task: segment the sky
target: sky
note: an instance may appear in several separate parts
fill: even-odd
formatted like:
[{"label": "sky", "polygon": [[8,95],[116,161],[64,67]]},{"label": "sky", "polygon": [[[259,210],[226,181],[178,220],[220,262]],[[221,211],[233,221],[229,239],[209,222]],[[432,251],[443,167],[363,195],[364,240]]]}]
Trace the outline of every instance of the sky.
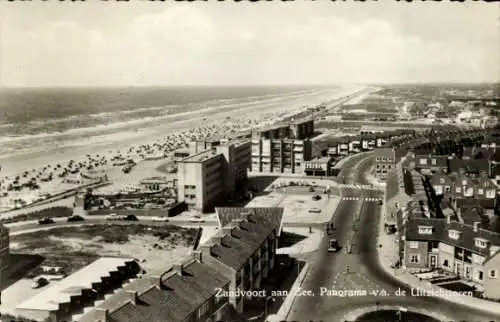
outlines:
[{"label": "sky", "polygon": [[189,2],[131,0],[127,2],[88,0],[84,2],[31,0],[0,3],[0,86],[165,86],[188,85],[278,85],[366,83],[483,82],[498,82],[500,77],[500,4],[479,2],[401,2],[386,0],[359,2],[351,1],[343,2],[298,0],[287,2],[217,2],[213,0]]}]

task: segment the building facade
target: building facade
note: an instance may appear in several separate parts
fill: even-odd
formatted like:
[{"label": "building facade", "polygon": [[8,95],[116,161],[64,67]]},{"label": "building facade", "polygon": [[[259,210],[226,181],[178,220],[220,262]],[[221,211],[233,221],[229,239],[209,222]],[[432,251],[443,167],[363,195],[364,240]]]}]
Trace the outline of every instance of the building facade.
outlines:
[{"label": "building facade", "polygon": [[310,140],[282,139],[263,139],[254,137],[252,140],[252,146],[251,150],[252,156],[251,171],[254,172],[291,173],[299,173],[303,172],[303,162],[311,159],[312,149],[312,144]]},{"label": "building facade", "polygon": [[451,215],[445,219],[431,218],[409,218],[405,225],[404,238],[404,251],[403,266],[412,269],[442,269],[456,275],[462,279],[474,282],[483,287],[485,297],[496,299],[500,298],[500,279],[498,275],[498,263],[500,259],[500,235],[480,228],[480,222],[475,222],[471,225],[451,220]]},{"label": "building facade", "polygon": [[374,176],[379,179],[385,180],[390,172],[395,168],[398,161],[396,155],[395,149],[391,148],[383,148],[375,151],[374,155],[374,159],[373,172]]},{"label": "building facade", "polygon": [[191,208],[204,212],[212,210],[215,205],[227,198],[228,194],[243,187],[246,183],[247,179],[247,172],[250,165],[250,142],[246,140],[228,143],[190,156],[178,162],[177,182],[178,196],[178,201],[184,201]]},{"label": "building facade", "polygon": [[317,158],[309,161],[305,161],[304,164],[304,171],[306,175],[311,176],[328,176],[333,175],[332,173],[332,169],[333,163],[332,158],[328,157],[323,157],[325,158]]},{"label": "building facade", "polygon": [[[218,271],[230,280],[229,288],[230,294],[229,301],[238,312],[242,312],[245,304],[245,297],[238,295],[238,291],[258,290],[263,279],[267,278],[268,274],[274,266],[283,209],[274,208],[280,212],[274,217],[279,217],[278,223],[262,213],[259,215],[258,211],[251,208],[232,208],[237,210],[237,214],[218,231],[217,235],[198,247],[194,254],[195,258]],[[224,212],[224,208],[217,210],[220,222],[224,222],[220,213]]]}]

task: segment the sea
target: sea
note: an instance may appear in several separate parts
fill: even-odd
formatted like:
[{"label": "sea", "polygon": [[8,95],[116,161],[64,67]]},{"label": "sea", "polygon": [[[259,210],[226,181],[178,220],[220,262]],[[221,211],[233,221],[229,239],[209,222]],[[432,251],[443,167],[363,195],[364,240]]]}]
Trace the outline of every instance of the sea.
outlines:
[{"label": "sea", "polygon": [[29,151],[71,143],[78,144],[78,140],[100,135],[120,135],[120,132],[151,126],[174,114],[221,106],[236,106],[257,104],[289,98],[332,88],[304,86],[252,87],[208,87],[144,87],[122,88],[6,88],[0,89],[0,156],[8,156]]}]

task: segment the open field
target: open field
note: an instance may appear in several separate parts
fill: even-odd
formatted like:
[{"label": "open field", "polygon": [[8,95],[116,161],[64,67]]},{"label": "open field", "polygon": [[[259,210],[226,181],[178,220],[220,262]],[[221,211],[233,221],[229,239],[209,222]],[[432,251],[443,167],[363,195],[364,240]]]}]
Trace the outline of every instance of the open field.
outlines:
[{"label": "open field", "polygon": [[45,258],[44,265],[57,266],[63,267],[64,273],[69,274],[90,263],[101,256],[113,256],[137,258],[143,261],[141,265],[148,274],[163,270],[178,260],[189,251],[194,242],[197,230],[192,228],[185,228],[172,225],[162,226],[149,226],[137,224],[131,225],[115,225],[91,225],[68,227],[63,227],[12,236],[11,241],[11,249],[13,253],[38,254]]}]

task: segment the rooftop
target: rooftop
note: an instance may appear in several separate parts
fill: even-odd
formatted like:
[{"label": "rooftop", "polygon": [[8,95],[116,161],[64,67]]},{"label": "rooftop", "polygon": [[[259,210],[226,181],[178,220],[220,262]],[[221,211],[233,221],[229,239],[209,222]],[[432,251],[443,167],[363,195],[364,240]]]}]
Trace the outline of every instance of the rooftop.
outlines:
[{"label": "rooftop", "polygon": [[36,295],[30,299],[17,306],[16,309],[47,310],[57,310],[60,304],[71,301],[71,296],[80,295],[83,289],[92,289],[92,283],[101,282],[101,278],[110,276],[110,272],[117,271],[118,267],[124,266],[129,262],[134,260],[130,258],[122,258],[104,257],[97,260],[62,280],[57,284]]},{"label": "rooftop", "polygon": [[268,221],[259,220],[257,216],[250,214],[244,219],[235,219],[230,223],[226,225],[219,231],[217,235],[198,247],[203,252],[209,250],[209,254],[225,265],[238,271],[243,266],[274,230],[278,230],[278,227]]},{"label": "rooftop", "polygon": [[234,207],[224,207],[222,208],[216,208],[215,211],[216,211],[219,223],[219,227],[223,227],[227,225],[236,219],[242,219],[243,217],[242,213],[248,213],[255,217],[259,221],[265,221],[270,223],[278,228],[278,232],[281,232],[283,213],[284,215],[284,208],[280,207],[250,207],[246,208]]},{"label": "rooftop", "polygon": [[[172,322],[183,321],[206,301],[215,295],[218,289],[228,284],[229,280],[209,266],[189,258],[180,265],[174,266],[158,277],[145,277],[133,281],[123,289],[100,304],[97,308],[107,310],[111,322],[128,322],[159,321]],[[95,322],[100,321],[100,315],[97,310],[93,310],[82,317],[78,322]],[[131,298],[136,294],[137,298],[135,303]]]},{"label": "rooftop", "polygon": [[202,162],[209,159],[214,157],[218,155],[218,154],[215,150],[209,149],[206,150],[196,154],[191,155],[181,160],[181,162],[191,162],[193,163]]},{"label": "rooftop", "polygon": [[[488,240],[493,246],[500,246],[500,234],[479,228],[474,232],[474,226],[455,221],[451,221],[448,224],[446,219],[426,218],[410,218],[407,222],[406,226],[405,237],[406,240],[437,241],[445,242],[445,243],[466,249],[489,258],[489,248],[480,248],[475,246],[474,238],[482,238]],[[419,234],[418,226],[429,226],[433,227],[431,234]],[[456,230],[462,233],[457,240],[453,239],[449,237],[448,232],[450,230]]]}]

